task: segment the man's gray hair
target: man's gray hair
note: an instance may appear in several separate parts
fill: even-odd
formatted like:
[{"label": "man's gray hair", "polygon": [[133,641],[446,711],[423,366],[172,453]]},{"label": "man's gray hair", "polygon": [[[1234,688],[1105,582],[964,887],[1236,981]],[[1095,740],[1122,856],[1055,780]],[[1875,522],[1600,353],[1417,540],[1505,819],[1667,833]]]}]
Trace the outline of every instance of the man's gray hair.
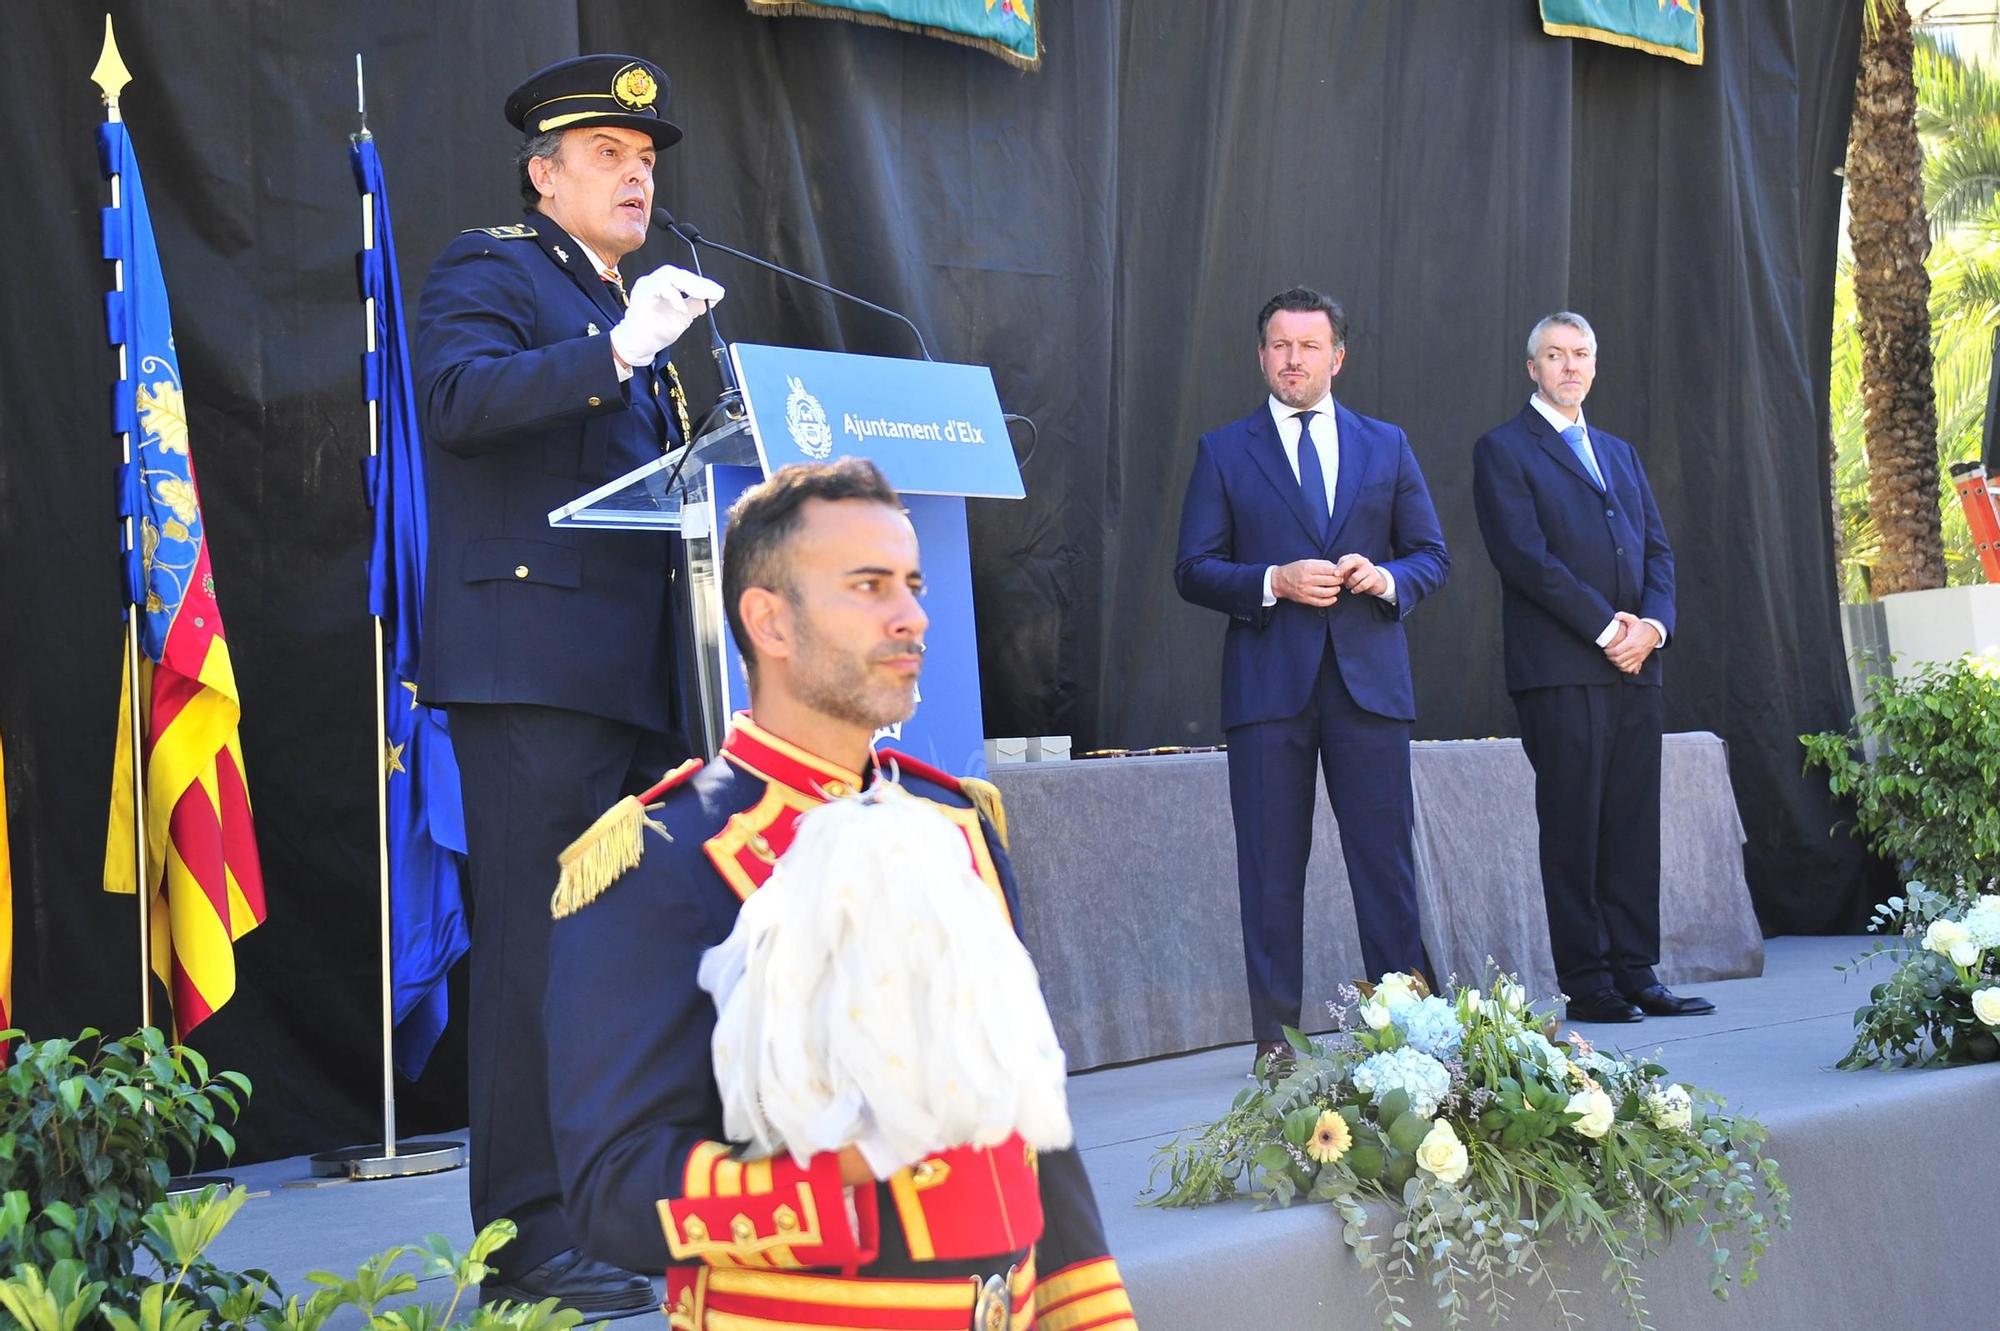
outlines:
[{"label": "man's gray hair", "polygon": [[559,153],[564,130],[550,130],[525,139],[516,150],[514,159],[519,173],[520,187],[524,205],[533,209],[539,202],[541,197],[529,173],[529,163],[536,158],[552,159]]},{"label": "man's gray hair", "polygon": [[1544,333],[1552,326],[1567,326],[1581,333],[1588,341],[1593,354],[1597,348],[1597,338],[1589,322],[1582,315],[1569,311],[1559,311],[1545,316],[1533,326],[1527,340],[1527,358],[1532,361],[1537,358],[1539,343]]}]

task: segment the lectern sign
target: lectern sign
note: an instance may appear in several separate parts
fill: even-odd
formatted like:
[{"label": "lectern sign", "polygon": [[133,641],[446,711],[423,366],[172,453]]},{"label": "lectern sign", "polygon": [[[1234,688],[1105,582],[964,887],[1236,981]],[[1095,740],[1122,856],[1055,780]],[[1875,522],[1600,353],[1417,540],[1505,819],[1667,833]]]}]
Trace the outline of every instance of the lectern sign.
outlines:
[{"label": "lectern sign", "polygon": [[855,455],[871,458],[900,492],[1021,499],[1025,493],[989,369],[983,366],[863,356],[737,342],[730,350],[766,474],[789,464]]}]

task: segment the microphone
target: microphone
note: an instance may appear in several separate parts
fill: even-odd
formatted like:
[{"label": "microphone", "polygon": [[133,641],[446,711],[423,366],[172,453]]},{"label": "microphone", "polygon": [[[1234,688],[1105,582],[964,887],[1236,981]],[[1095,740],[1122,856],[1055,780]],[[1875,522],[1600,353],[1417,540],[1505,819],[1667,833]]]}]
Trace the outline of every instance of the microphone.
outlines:
[{"label": "microphone", "polygon": [[[727,415],[732,419],[740,415],[741,392],[712,305],[706,311],[711,343],[711,353],[723,387],[716,405],[724,407]],[[655,209],[654,220],[656,225],[685,241],[688,245],[694,270],[697,276],[704,276],[694,238],[682,231],[669,212],[664,207]]]},{"label": "microphone", "polygon": [[691,246],[706,246],[803,283],[823,292],[849,301],[902,323],[913,335],[925,360],[934,361],[920,330],[908,317],[896,311],[773,262],[720,243],[704,235],[691,223],[675,219],[663,206],[653,209],[652,219],[655,226],[679,237]]}]

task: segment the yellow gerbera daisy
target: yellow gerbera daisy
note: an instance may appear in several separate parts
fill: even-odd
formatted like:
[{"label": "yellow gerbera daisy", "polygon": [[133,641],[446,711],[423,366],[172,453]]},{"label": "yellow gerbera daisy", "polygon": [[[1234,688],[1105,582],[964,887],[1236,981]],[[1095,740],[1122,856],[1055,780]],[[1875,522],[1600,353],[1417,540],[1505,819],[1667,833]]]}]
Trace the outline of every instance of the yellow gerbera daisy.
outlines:
[{"label": "yellow gerbera daisy", "polygon": [[1305,1147],[1307,1155],[1316,1162],[1323,1165],[1336,1162],[1346,1154],[1352,1143],[1352,1135],[1348,1125],[1337,1111],[1329,1109],[1322,1112]]}]

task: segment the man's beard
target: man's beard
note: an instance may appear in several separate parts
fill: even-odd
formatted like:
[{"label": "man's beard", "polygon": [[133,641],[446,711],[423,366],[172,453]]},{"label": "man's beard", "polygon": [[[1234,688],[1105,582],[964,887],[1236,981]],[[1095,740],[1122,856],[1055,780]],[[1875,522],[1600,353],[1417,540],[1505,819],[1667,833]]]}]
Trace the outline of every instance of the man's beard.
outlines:
[{"label": "man's beard", "polygon": [[826,645],[801,616],[797,630],[799,653],[793,672],[794,687],[801,701],[825,716],[871,730],[906,720],[914,713],[916,677],[888,684],[872,674],[877,658],[905,654],[912,648],[903,643],[886,644],[864,658],[839,652]]}]

